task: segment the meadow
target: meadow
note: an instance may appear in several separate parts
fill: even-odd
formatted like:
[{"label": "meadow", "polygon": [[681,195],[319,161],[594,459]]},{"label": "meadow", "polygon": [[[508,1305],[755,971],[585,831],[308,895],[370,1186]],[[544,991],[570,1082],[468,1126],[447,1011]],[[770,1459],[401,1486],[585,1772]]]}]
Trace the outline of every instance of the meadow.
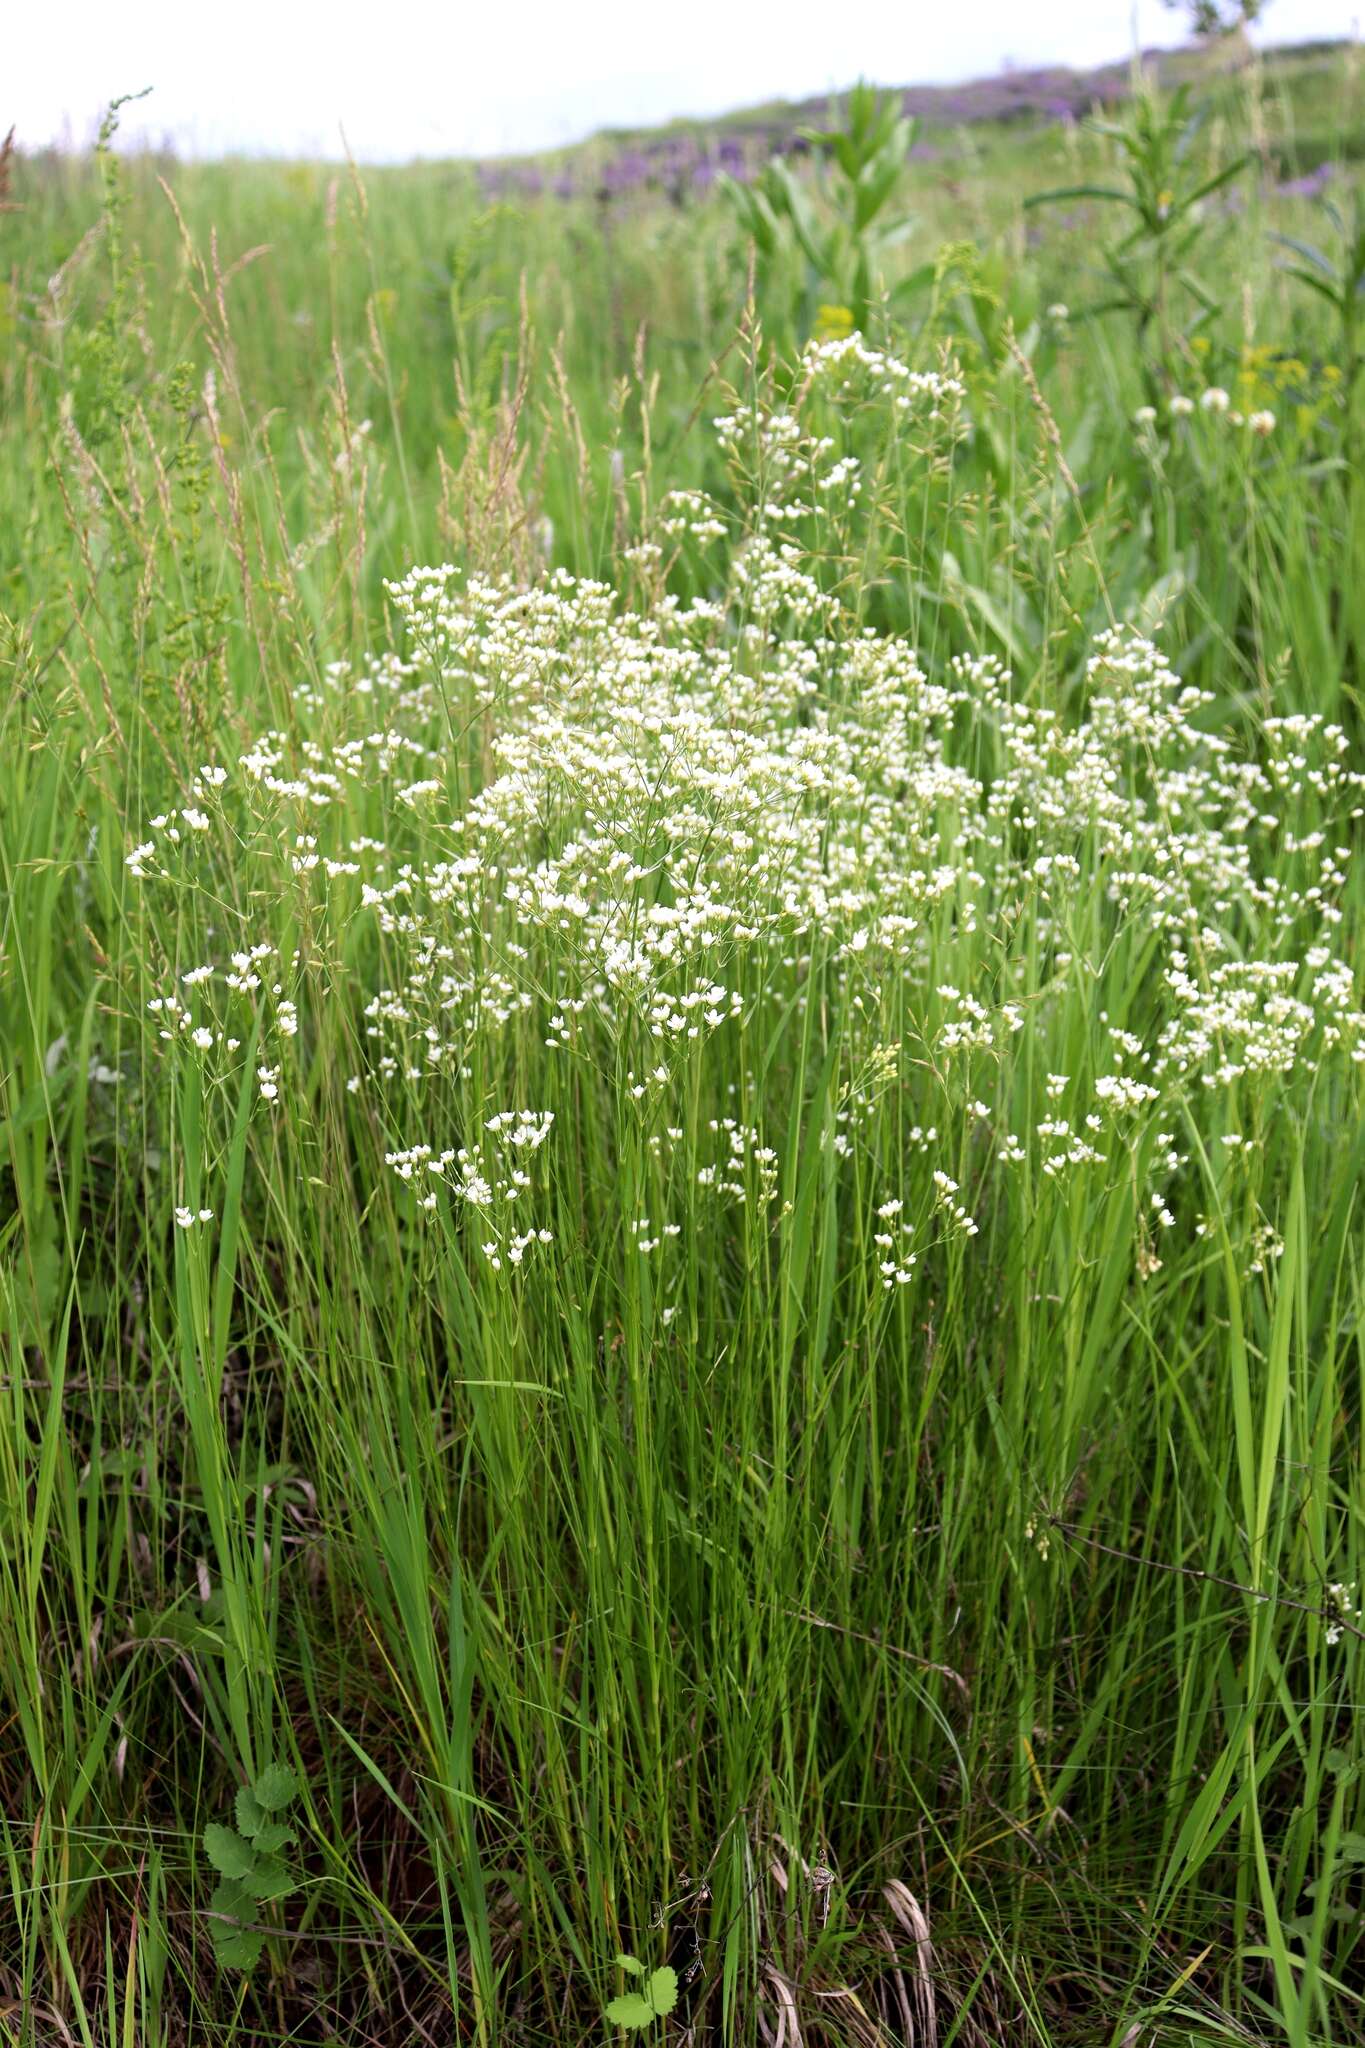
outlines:
[{"label": "meadow", "polygon": [[0,170],[0,2038],[28,2044],[565,2044],[634,2038],[797,2048],[1337,2044],[1365,2038],[1365,1630],[1362,827],[1365,816],[1364,78],[1343,46],[1114,94],[1094,115],[925,121],[860,89],[800,149],[605,138],[546,167],[187,164],[120,149],[116,108],[91,156],[5,151]]}]

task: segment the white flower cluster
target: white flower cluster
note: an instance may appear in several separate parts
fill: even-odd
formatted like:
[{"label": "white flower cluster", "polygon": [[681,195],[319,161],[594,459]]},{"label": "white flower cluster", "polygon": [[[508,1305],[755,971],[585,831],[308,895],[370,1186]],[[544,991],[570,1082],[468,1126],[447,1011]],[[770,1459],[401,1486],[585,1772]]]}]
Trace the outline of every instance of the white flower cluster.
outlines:
[{"label": "white flower cluster", "polygon": [[932,417],[966,400],[965,386],[958,377],[938,372],[912,370],[895,356],[867,344],[860,333],[854,332],[845,336],[813,341],[807,347],[801,364],[806,380],[822,385],[828,394],[839,398],[871,392],[890,400],[897,409],[923,408]]},{"label": "white flower cluster", "polygon": [[705,493],[694,490],[672,490],[665,496],[662,507],[661,529],[670,539],[688,535],[703,543],[724,538],[728,530],[726,523]]},{"label": "white flower cluster", "polygon": [[695,1178],[699,1187],[711,1189],[742,1204],[749,1200],[766,1205],[776,1195],[778,1164],[776,1150],[764,1144],[757,1129],[728,1117],[710,1120],[709,1130],[724,1139],[722,1157],[698,1168]]},{"label": "white flower cluster", "polygon": [[[1175,420],[1188,420],[1200,412],[1211,418],[1225,420],[1230,427],[1242,427],[1258,438],[1267,438],[1275,431],[1277,420],[1273,410],[1263,409],[1246,414],[1233,407],[1230,394],[1224,387],[1214,385],[1204,388],[1197,400],[1185,393],[1173,393],[1167,402],[1168,415]],[[1148,404],[1138,408],[1133,416],[1134,425],[1141,431],[1151,432],[1159,419],[1157,408]]]},{"label": "white flower cluster", "polygon": [[504,1260],[513,1267],[520,1267],[529,1248],[552,1244],[554,1234],[544,1226],[512,1231],[513,1209],[532,1190],[532,1178],[523,1161],[541,1148],[555,1120],[552,1112],[502,1110],[484,1122],[484,1135],[469,1145],[448,1146],[438,1152],[426,1142],[386,1152],[385,1162],[401,1181],[421,1186],[420,1208],[429,1212],[438,1209],[440,1191],[479,1214],[479,1227],[495,1233],[479,1243],[493,1271],[501,1270]]},{"label": "white flower cluster", "polygon": [[1333,1647],[1339,1642],[1344,1631],[1343,1624],[1351,1624],[1353,1619],[1360,1611],[1356,1596],[1357,1590],[1355,1584],[1337,1581],[1329,1584],[1326,1590],[1327,1598],[1333,1617],[1329,1622],[1324,1632],[1327,1643]]},{"label": "white flower cluster", "polygon": [[[475,1211],[487,1260],[514,1268],[550,1234],[522,1221],[550,1112],[488,1110],[536,1060],[570,1094],[612,1076],[660,1177],[632,1206],[637,1249],[653,1254],[677,1227],[665,1204],[708,1188],[754,1217],[781,1212],[761,1095],[713,1119],[703,1071],[734,1089],[752,1051],[813,1015],[839,1018],[844,1062],[818,1142],[867,1203],[879,1285],[907,1288],[933,1239],[963,1257],[1000,1207],[1061,1184],[1144,1188],[1139,1265],[1155,1273],[1148,1223],[1165,1237],[1196,1204],[1181,1191],[1190,1167],[1168,1136],[1192,1112],[1231,1173],[1264,1095],[1335,1060],[1346,1079],[1365,1054],[1354,969],[1336,939],[1364,783],[1340,728],[1309,712],[1226,726],[1210,693],[1187,685],[1149,638],[1108,629],[1071,676],[1015,678],[993,657],[959,658],[930,674],[905,639],[866,627],[799,542],[778,536],[769,510],[811,477],[850,492],[859,472],[804,426],[799,392],[790,410],[720,422],[728,446],[757,442],[762,460],[723,589],[703,603],[658,594],[629,610],[608,586],[553,573],[526,589],[419,567],[388,588],[405,640],[400,652],[333,669],[295,701],[296,730],[261,734],[230,769],[201,768],[181,806],[154,819],[128,863],[142,883],[204,881],[206,903],[277,900],[310,942],[306,956],[355,1024],[363,1056],[348,1085],[388,1139],[387,1164],[427,1210]],[[305,1065],[289,1052],[309,1016],[302,969],[267,966],[275,948],[243,934],[225,971],[194,965],[151,1004],[163,1040],[235,1054],[248,1034],[209,1013],[216,994],[258,1006],[256,1095],[274,1105]],[[957,404],[957,380],[917,376],[856,338],[815,344],[804,362],[807,395],[869,381],[884,403]],[[685,491],[666,501],[681,533],[711,521],[710,502]],[[1268,1216],[1245,1241],[1252,1267],[1276,1255]],[[226,849],[253,866],[247,891],[221,886]]]}]

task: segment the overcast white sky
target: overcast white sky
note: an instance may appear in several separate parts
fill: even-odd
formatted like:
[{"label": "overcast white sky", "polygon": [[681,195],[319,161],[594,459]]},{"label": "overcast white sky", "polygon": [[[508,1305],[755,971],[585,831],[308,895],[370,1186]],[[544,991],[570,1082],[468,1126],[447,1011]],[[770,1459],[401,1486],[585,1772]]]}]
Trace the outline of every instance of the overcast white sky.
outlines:
[{"label": "overcast white sky", "polygon": [[[883,83],[949,82],[996,72],[1006,63],[1089,65],[1122,56],[1134,47],[1182,40],[1181,18],[1154,0],[823,0],[501,0],[161,0],[42,0],[9,8],[0,85],[0,134],[14,121],[21,145],[87,141],[108,98],[152,86],[151,97],[125,113],[124,132],[204,155],[232,151],[336,156],[342,133],[362,161],[530,150],[576,140],[601,125],[716,112],[771,96],[798,96],[847,85],[861,74]],[[1262,41],[1354,34],[1363,0],[1269,0]]]}]

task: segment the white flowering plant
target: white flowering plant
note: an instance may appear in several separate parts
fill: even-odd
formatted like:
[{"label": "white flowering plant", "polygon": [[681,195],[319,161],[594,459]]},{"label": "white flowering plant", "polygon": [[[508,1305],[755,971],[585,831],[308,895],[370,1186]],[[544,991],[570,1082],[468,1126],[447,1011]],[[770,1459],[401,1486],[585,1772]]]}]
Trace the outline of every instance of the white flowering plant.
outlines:
[{"label": "white flowering plant", "polygon": [[[1255,251],[1205,321],[1180,299],[1159,378],[1144,334],[1087,318],[1076,252],[1092,214],[1033,242],[1019,200],[1071,158],[1085,183],[1116,138],[1033,130],[990,241],[962,164],[896,168],[939,221],[927,249],[877,243],[865,321],[828,302],[774,336],[725,205],[519,202],[468,226],[457,181],[431,166],[401,292],[382,287],[401,185],[271,172],[261,207],[308,207],[309,269],[239,267],[174,239],[174,370],[154,367],[158,304],[111,207],[97,250],[1,305],[0,446],[14,456],[1,605],[0,1072],[0,1792],[10,1839],[0,2001],[47,2038],[576,2042],[605,2024],[694,2040],[1350,2039],[1359,1971],[1362,1169],[1360,500],[1340,461],[1321,334],[1296,335]],[[1173,259],[1227,157],[1219,130],[1181,161]],[[45,247],[71,198],[57,178],[5,231]],[[107,257],[122,280],[86,332],[82,292]],[[774,280],[777,300],[826,289],[804,262]],[[282,1755],[308,1789],[287,1829]],[[256,349],[230,324],[258,289]]]}]

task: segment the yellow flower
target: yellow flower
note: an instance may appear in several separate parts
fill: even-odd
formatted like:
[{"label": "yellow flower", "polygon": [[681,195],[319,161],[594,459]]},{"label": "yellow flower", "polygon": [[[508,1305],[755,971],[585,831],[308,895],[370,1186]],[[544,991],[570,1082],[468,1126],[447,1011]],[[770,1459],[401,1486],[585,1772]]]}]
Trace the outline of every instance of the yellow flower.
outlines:
[{"label": "yellow flower", "polygon": [[822,303],[818,309],[815,331],[817,339],[839,339],[851,333],[854,325],[852,311],[845,305]]}]

